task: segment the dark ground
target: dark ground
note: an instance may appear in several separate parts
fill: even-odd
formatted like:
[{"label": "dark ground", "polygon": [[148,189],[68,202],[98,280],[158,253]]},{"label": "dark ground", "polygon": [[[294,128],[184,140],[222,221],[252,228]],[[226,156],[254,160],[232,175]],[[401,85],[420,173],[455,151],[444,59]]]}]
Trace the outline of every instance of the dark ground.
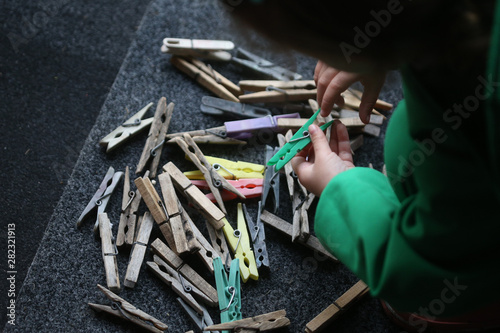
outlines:
[{"label": "dark ground", "polygon": [[[122,171],[127,164],[135,167],[145,140],[145,134],[111,155],[106,155],[96,143],[101,138],[150,101],[155,102],[162,96],[177,104],[169,132],[221,125],[221,120],[199,115],[199,101],[207,92],[172,67],[159,49],[163,37],[190,37],[232,40],[311,79],[315,60],[289,52],[275,52],[259,39],[236,30],[212,2],[194,1],[180,5],[168,0],[156,0],[151,3],[143,17],[147,4],[128,1],[114,1],[104,4],[55,1],[50,5],[3,2],[0,15],[2,24],[0,70],[2,130],[2,171],[3,209],[8,218],[2,222],[1,241],[5,244],[7,224],[16,225],[16,285],[18,293],[16,327],[6,326],[6,331],[19,332],[43,331],[113,332],[133,330],[105,316],[95,315],[85,303],[104,301],[94,285],[106,283],[102,271],[100,244],[93,237],[89,220],[81,229],[75,229],[75,221],[95,191],[109,166]],[[243,285],[243,315],[249,316],[286,307],[292,322],[288,332],[302,332],[305,324],[353,284],[357,279],[341,265],[317,261],[310,252],[292,244],[272,230],[267,231],[272,271],[269,277]],[[171,332],[183,332],[193,327],[174,301],[173,293],[148,272],[142,272],[136,289],[123,290],[121,296],[168,324]],[[337,332],[397,332],[382,314],[377,301],[367,298],[334,325]],[[377,169],[381,169],[383,135],[378,139],[368,139],[356,156],[357,164],[365,166],[372,161]],[[263,163],[264,155],[261,145],[255,145],[246,150],[207,148],[206,154]],[[399,75],[392,73],[382,94],[383,99],[396,104],[401,98]],[[194,168],[182,159],[178,149],[165,148],[160,166],[171,160],[186,168]],[[232,65],[214,64],[216,68],[235,82],[247,76]],[[113,196],[108,208],[111,219],[119,218],[119,194]],[[124,275],[127,259],[126,254],[119,257],[120,274]],[[28,38],[12,45],[10,32]],[[290,221],[289,207],[283,206],[278,215]],[[7,294],[6,278],[2,278],[2,297]],[[317,265],[313,268],[304,266],[312,257]],[[8,270],[5,260],[1,265],[3,273]],[[21,285],[30,266],[30,270],[21,291]],[[7,318],[2,314],[0,326]]]}]

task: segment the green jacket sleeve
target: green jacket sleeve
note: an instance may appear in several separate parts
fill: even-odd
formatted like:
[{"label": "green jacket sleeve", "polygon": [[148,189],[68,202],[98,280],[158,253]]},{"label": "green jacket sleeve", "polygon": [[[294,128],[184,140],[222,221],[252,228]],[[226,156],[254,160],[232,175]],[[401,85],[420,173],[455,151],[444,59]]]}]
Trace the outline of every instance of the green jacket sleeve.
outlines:
[{"label": "green jacket sleeve", "polygon": [[[481,210],[480,200],[484,198],[478,193],[476,202],[468,196],[461,201],[455,201],[453,197],[440,199],[438,185],[437,196],[427,193],[412,195],[401,201],[397,198],[389,181],[381,172],[366,168],[354,168],[338,175],[330,182],[321,195],[315,216],[315,231],[322,244],[369,286],[372,295],[386,300],[397,310],[437,316],[453,316],[499,299],[498,289],[489,284],[490,279],[498,279],[500,275],[495,260],[498,255],[498,246],[492,247],[498,234],[498,223],[491,224],[489,220],[484,221],[481,211],[476,211],[477,219],[470,219],[470,215],[459,216],[474,210],[471,206],[457,209],[457,205],[467,206],[467,202]],[[439,204],[442,214],[432,214],[428,207],[430,200]],[[494,216],[490,210],[485,216]],[[448,213],[448,218],[442,219]]]}]

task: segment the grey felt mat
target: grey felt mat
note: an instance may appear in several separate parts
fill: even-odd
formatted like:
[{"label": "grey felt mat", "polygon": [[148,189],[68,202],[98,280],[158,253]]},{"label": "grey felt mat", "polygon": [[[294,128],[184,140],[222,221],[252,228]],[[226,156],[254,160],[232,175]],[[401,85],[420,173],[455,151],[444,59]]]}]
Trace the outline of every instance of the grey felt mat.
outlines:
[{"label": "grey felt mat", "polygon": [[[96,284],[106,285],[99,241],[94,238],[92,230],[93,221],[88,219],[80,229],[75,227],[76,220],[96,190],[109,166],[121,171],[128,165],[135,169],[147,135],[140,135],[113,154],[107,155],[98,145],[99,140],[149,102],[156,103],[161,96],[176,104],[169,132],[176,132],[222,125],[223,120],[199,114],[200,97],[210,94],[170,65],[168,56],[160,53],[159,48],[164,37],[184,37],[216,39],[228,39],[311,79],[315,63],[313,59],[291,52],[274,50],[268,43],[237,27],[227,19],[226,14],[214,1],[194,1],[181,3],[168,0],[157,0],[150,5],[113,87],[85,144],[67,187],[54,213],[16,303],[16,326],[7,325],[5,332],[136,332],[135,327],[105,315],[94,313],[86,303],[106,303],[106,298],[97,290]],[[284,308],[292,324],[282,332],[302,332],[305,325],[358,280],[342,265],[323,260],[301,246],[292,244],[289,238],[267,228],[266,233],[271,270],[269,275],[242,285],[242,311],[244,318]],[[176,301],[176,295],[143,267],[135,289],[122,289],[120,296],[168,325],[171,332],[184,332],[195,328]],[[367,297],[337,320],[328,331],[347,332],[399,332],[384,316],[377,300]],[[259,163],[263,163],[264,157],[263,143],[257,142],[244,149],[233,147],[200,147],[208,155]],[[382,165],[382,144],[384,135],[379,138],[366,138],[365,144],[356,154],[356,162],[363,167],[372,162],[379,170]],[[163,151],[161,165],[173,160],[182,170],[195,170],[194,166],[184,160],[182,152],[176,147],[165,147]],[[399,76],[391,72],[381,98],[394,103],[401,99]],[[112,197],[107,209],[115,234],[119,219],[122,182]],[[213,67],[235,82],[248,76],[232,64],[214,63]],[[291,204],[283,199],[278,215],[291,222]],[[129,255],[126,251],[118,256],[119,273],[123,280]],[[234,226],[235,202],[227,205],[230,219]],[[248,205],[255,217],[256,201],[249,200]],[[194,222],[201,227],[204,221],[199,216],[193,215]],[[156,226],[150,239],[162,238]],[[214,322],[219,322],[217,311],[210,309]],[[200,266],[199,272],[207,277],[207,272]],[[215,285],[213,277],[208,276],[209,282]],[[151,254],[147,253],[146,260],[151,260]]]}]

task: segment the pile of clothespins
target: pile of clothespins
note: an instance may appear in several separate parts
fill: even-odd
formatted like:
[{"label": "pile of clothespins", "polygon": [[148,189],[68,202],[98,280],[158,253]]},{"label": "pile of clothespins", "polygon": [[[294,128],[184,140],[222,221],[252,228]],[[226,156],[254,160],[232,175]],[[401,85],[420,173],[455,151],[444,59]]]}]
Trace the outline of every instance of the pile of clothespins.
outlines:
[{"label": "pile of clothespins", "polygon": [[[96,192],[78,220],[77,227],[97,210],[94,232],[100,236],[107,287],[98,287],[112,302],[111,306],[88,304],[95,310],[107,312],[154,332],[167,330],[167,325],[143,312],[118,296],[121,287],[116,258],[119,249],[130,248],[130,255],[123,286],[134,289],[149,245],[154,254],[153,260],[145,263],[152,273],[172,288],[179,296],[178,301],[200,331],[258,332],[286,326],[291,323],[283,310],[242,319],[240,281],[257,280],[262,272],[271,270],[266,246],[264,224],[288,235],[293,242],[305,245],[333,261],[337,261],[309,231],[308,210],[314,198],[300,183],[287,162],[310,142],[306,128],[315,121],[325,122],[324,130],[332,120],[318,118],[315,83],[242,49],[233,57],[230,52],[234,47],[233,42],[165,38],[161,51],[172,54],[171,63],[220,98],[205,96],[201,102],[201,113],[240,119],[225,122],[221,127],[196,129],[182,133],[167,133],[175,105],[160,97],[153,118],[143,118],[154,103],[149,104],[100,141],[108,153],[149,127],[149,133],[135,172],[140,176],[133,181],[137,190],[132,190],[129,167],[123,172],[110,168]],[[276,133],[280,147],[266,146],[266,165],[224,159],[204,155],[198,144],[244,144],[261,130]],[[353,151],[361,146],[363,134],[378,136],[384,116],[375,109],[369,125],[362,124],[358,116],[361,92],[348,90],[344,95],[347,109],[332,110],[331,117],[339,118],[354,136],[351,142]],[[307,325],[306,332],[319,332],[341,311],[368,291],[367,286],[361,281]],[[240,81],[237,86],[198,58],[235,62],[271,80]],[[171,160],[157,173],[164,144],[176,144],[198,170],[182,172]],[[120,223],[115,238],[105,209],[109,200],[122,177],[124,177]],[[280,179],[283,167],[293,211],[293,220],[290,224],[274,214],[278,211]],[[191,255],[196,255],[215,278],[216,289],[184,260]],[[205,218],[209,241],[190,217],[186,208],[187,202]],[[225,201],[238,199],[236,230],[228,220]],[[257,218],[253,220],[242,200],[259,197]],[[206,307],[219,307],[221,324],[215,325]],[[155,223],[164,239],[149,240]],[[387,111],[393,106],[380,100],[375,107]],[[147,205],[147,212],[139,213],[141,200]]]}]

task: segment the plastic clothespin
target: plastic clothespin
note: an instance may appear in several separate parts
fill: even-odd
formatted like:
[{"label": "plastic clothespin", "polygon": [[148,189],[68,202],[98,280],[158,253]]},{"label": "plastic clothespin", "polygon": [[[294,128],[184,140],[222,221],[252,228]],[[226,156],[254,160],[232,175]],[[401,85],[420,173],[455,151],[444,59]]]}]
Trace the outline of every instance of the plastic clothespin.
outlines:
[{"label": "plastic clothespin", "polygon": [[200,107],[202,113],[217,116],[222,116],[239,119],[255,118],[269,116],[273,115],[268,109],[257,107],[252,105],[239,103],[230,101],[227,100],[209,96],[203,96],[202,99],[202,103]]},{"label": "plastic clothespin", "polygon": [[270,79],[274,79],[284,81],[299,80],[303,77],[299,74],[274,64],[271,62],[252,53],[241,48],[237,48],[236,56],[231,59],[234,62],[261,75]]},{"label": "plastic clothespin", "polygon": [[250,233],[254,251],[257,267],[259,269],[264,269],[268,271],[270,267],[269,264],[269,259],[266,245],[265,240],[265,236],[264,223],[260,220],[261,208],[261,202],[259,201],[258,211],[258,215],[255,223],[250,216],[247,209],[245,204],[242,204],[243,211],[248,227]]},{"label": "plastic clothespin", "polygon": [[[265,166],[260,164],[253,163],[241,161],[233,161],[226,159],[208,156],[205,156],[206,159],[219,175],[229,180],[250,179],[262,179],[265,168]],[[190,179],[205,179],[202,173],[198,170],[194,171],[183,172]]]},{"label": "plastic clothespin", "polygon": [[276,213],[279,207],[279,197],[280,177],[279,172],[275,172],[273,167],[268,165],[268,163],[273,156],[278,153],[280,147],[271,147],[266,145],[266,168],[264,173],[264,177],[262,197],[261,202],[262,202],[260,212],[266,207],[269,196],[269,193],[272,193],[273,205],[273,213]]},{"label": "plastic clothespin", "polygon": [[240,271],[239,269],[240,265],[238,257],[232,261],[229,272],[229,276],[227,276],[224,266],[220,257],[218,257],[213,259],[214,267],[214,272],[216,283],[220,311],[221,323],[231,322],[237,320],[242,319],[241,308],[240,279]]},{"label": "plastic clothespin", "polygon": [[180,298],[177,298],[177,300],[182,307],[199,330],[203,332],[207,332],[209,331],[204,331],[204,328],[213,325],[213,322],[207,310],[204,306],[200,304],[200,306],[202,310],[203,311],[201,315],[199,314],[195,311],[184,301]]},{"label": "plastic clothespin", "polygon": [[[97,209],[97,216],[102,213],[104,213],[107,205],[109,201],[110,197],[117,185],[120,179],[123,175],[123,172],[115,172],[114,168],[110,167],[107,172],[105,176],[98,189],[80,216],[77,221],[77,227],[80,227],[85,218],[89,216],[93,211]],[[94,226],[94,233],[97,233],[99,224],[97,217]]]},{"label": "plastic clothespin", "polygon": [[225,132],[227,136],[237,139],[247,139],[253,136],[253,132],[254,133],[261,130],[271,130],[275,132],[279,131],[280,129],[277,124],[277,120],[281,118],[300,118],[299,113],[295,113],[291,114],[286,114],[274,116],[269,116],[257,118],[243,120],[233,121],[229,121],[224,123],[225,127]]},{"label": "plastic clothespin", "polygon": [[147,111],[148,111],[154,103],[150,103],[147,105],[117,128],[103,138],[99,143],[102,146],[106,147],[106,152],[108,153],[112,151],[120,145],[127,141],[128,139],[137,134],[151,125],[153,121],[153,117],[145,119],[142,119]]},{"label": "plastic clothespin", "polygon": [[[288,142],[269,160],[268,165],[272,166],[273,164],[275,167],[275,171],[279,170],[287,163],[300,151],[308,145],[311,141],[310,135],[308,131],[309,126],[315,121],[321,110],[319,108],[314,115],[293,135],[289,142]],[[319,127],[322,131],[326,129],[333,124],[333,120]]]},{"label": "plastic clothespin", "polygon": [[[244,195],[246,199],[253,198],[262,196],[263,188],[263,179],[242,179],[240,180],[227,180],[231,185],[238,189],[239,192]],[[220,193],[223,201],[228,201],[236,199],[238,196],[228,191],[224,190]],[[205,180],[191,180],[192,184],[203,190],[208,190],[209,186]],[[216,200],[212,193],[207,193],[206,195],[212,202],[216,202]]]},{"label": "plastic clothespin", "polygon": [[170,38],[164,38],[161,50],[164,53],[168,53],[181,56],[190,56],[222,61],[229,61],[232,56],[228,51],[234,49],[234,42],[223,40],[212,40],[192,39]]},{"label": "plastic clothespin", "polygon": [[239,259],[240,265],[240,273],[243,282],[246,282],[250,277],[254,280],[258,280],[259,275],[254,254],[250,246],[250,239],[247,230],[247,226],[243,212],[241,203],[238,203],[237,210],[237,228],[235,231],[230,224],[226,223],[223,228],[223,231],[235,258]]}]

